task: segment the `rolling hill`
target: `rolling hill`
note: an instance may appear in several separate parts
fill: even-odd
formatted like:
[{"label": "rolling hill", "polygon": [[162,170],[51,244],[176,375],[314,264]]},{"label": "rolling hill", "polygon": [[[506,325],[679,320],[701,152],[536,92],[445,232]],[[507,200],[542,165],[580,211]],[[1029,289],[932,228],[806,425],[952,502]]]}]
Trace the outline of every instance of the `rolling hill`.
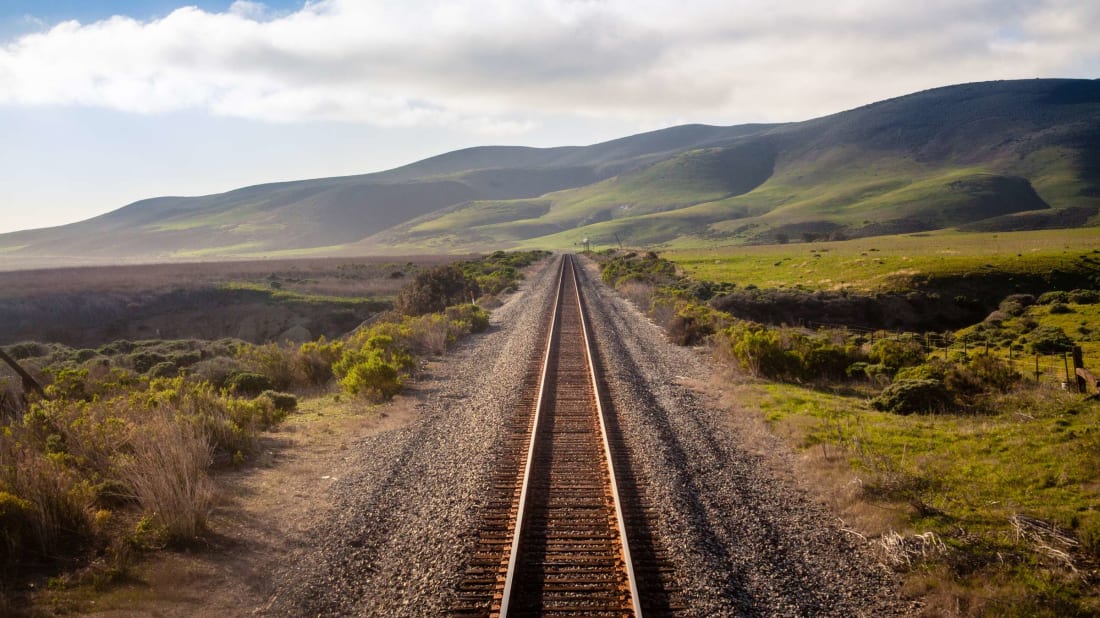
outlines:
[{"label": "rolling hill", "polygon": [[102,258],[136,259],[310,254],[455,252],[519,246],[566,247],[588,237],[597,242],[655,246],[696,246],[864,236],[960,227],[977,230],[1011,230],[1092,225],[1100,208],[1100,80],[1043,79],[966,84],[924,91],[801,123],[725,126],[685,125],[588,146],[551,148],[483,147],[451,152],[381,173],[261,185],[203,197],[165,197],[139,201],[99,217],[65,226],[0,235],[0,254],[11,260],[38,258]]}]

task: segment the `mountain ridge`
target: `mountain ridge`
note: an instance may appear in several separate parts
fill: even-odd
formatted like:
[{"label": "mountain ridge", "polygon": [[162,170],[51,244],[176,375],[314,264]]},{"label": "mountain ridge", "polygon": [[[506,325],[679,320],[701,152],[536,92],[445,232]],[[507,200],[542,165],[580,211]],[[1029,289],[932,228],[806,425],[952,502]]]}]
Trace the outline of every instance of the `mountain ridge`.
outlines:
[{"label": "mountain ridge", "polygon": [[392,169],[368,174],[268,183],[205,196],[148,198],[76,224],[0,235],[0,254],[11,260],[26,257],[172,258],[290,254],[462,252],[519,246],[567,247],[586,237],[648,245],[775,242],[800,237],[848,237],[978,225],[994,229],[1033,225],[1096,224],[1100,196],[1100,80],[1043,79],[971,83],[932,89],[801,122],[720,126],[696,124],[682,125],[590,145],[553,147],[481,146],[444,153]]}]

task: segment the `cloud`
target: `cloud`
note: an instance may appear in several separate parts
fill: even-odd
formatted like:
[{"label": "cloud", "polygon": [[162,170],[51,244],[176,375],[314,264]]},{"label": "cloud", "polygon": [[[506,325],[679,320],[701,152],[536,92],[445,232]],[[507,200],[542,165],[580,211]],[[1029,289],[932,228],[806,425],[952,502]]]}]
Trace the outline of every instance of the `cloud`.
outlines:
[{"label": "cloud", "polygon": [[579,115],[647,123],[672,116],[714,122],[798,120],[929,87],[969,81],[1044,76],[1094,76],[1100,66],[1100,9],[1093,3],[1064,0],[932,0],[902,4],[865,0],[778,2],[771,0],[409,0],[399,3],[328,0],[309,2],[295,12],[273,13],[256,1],[238,0],[220,14],[186,6],[152,22],[116,17],[86,25],[71,20],[16,39],[0,49],[0,104],[27,106],[77,105],[152,114],[184,110],[273,122],[334,121],[389,126],[464,126],[478,132],[525,131],[547,117]]}]

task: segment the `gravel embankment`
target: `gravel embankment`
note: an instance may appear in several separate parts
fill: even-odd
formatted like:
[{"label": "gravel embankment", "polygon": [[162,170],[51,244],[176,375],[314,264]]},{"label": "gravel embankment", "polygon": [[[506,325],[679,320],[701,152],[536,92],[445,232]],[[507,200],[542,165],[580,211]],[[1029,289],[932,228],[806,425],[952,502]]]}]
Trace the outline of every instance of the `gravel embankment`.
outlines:
[{"label": "gravel embankment", "polygon": [[[586,293],[623,439],[638,466],[636,473],[658,515],[658,533],[672,557],[684,599],[697,616],[884,616],[904,611],[894,599],[895,583],[808,496],[768,472],[757,455],[748,454],[725,412],[707,406],[700,395],[679,384],[680,377],[706,378],[714,371],[699,353],[667,343],[659,329],[587,271]],[[278,591],[261,615],[433,616],[443,614],[463,571],[465,556],[476,541],[476,519],[486,497],[495,448],[501,443],[506,419],[513,414],[528,357],[542,350],[536,339],[543,310],[552,294],[558,259],[531,275],[524,288],[493,314],[491,332],[463,344],[417,383],[419,418],[408,426],[354,444],[349,455],[352,472],[335,484],[335,517],[317,527],[314,546],[301,548],[274,577]]]},{"label": "gravel embankment", "polygon": [[419,376],[413,393],[420,396],[417,420],[407,426],[351,445],[349,473],[331,488],[335,495],[335,517],[319,526],[311,536],[316,543],[287,557],[285,568],[275,576],[276,593],[262,615],[423,616],[442,615],[463,571],[466,552],[476,539],[476,517],[488,491],[494,448],[501,441],[506,417],[513,413],[529,354],[542,347],[536,340],[557,273],[555,259],[530,275],[523,288],[493,313],[490,332],[468,340],[434,366],[431,374]]},{"label": "gravel embankment", "polygon": [[661,330],[600,281],[593,265],[584,269],[587,298],[614,409],[640,481],[648,481],[646,492],[658,515],[657,534],[669,549],[686,603],[697,616],[879,616],[904,614],[907,608],[896,600],[896,582],[805,493],[776,477],[759,455],[749,453],[729,419],[729,413],[707,406],[700,395],[680,384],[685,377],[706,382],[714,371],[712,362],[696,351],[668,343]]}]

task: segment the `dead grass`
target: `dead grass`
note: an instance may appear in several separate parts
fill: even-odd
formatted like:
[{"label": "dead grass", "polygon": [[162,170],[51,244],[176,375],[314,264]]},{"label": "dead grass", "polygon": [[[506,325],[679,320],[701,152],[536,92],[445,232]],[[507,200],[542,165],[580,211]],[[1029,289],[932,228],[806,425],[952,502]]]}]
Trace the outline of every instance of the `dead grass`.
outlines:
[{"label": "dead grass", "polygon": [[130,453],[123,460],[119,468],[122,479],[129,485],[143,510],[154,518],[170,540],[191,540],[205,530],[208,514],[213,498],[213,485],[206,473],[212,459],[211,441],[202,428],[192,423],[178,421],[171,410],[155,410],[145,422],[133,428],[129,441]]}]

